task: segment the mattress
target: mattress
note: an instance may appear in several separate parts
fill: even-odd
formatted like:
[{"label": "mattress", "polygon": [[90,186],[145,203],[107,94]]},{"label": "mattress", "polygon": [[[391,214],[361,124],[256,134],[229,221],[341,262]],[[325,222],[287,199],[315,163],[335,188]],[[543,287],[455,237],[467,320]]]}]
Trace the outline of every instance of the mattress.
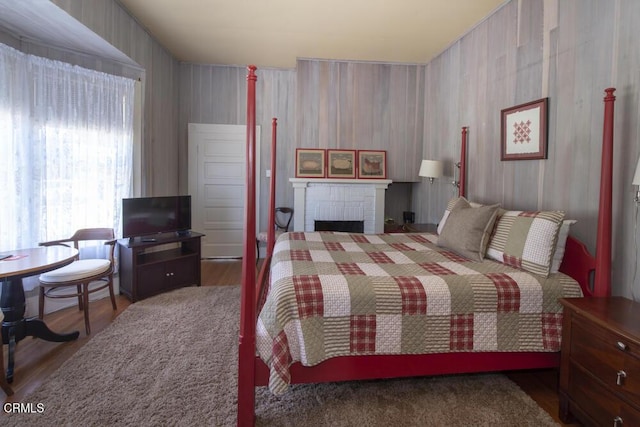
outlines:
[{"label": "mattress", "polygon": [[419,354],[457,352],[556,352],[560,350],[562,311],[558,298],[583,296],[576,280],[559,272],[545,277],[514,268],[492,260],[471,261],[436,245],[437,235],[426,233],[364,235],[335,232],[293,232],[280,235],[275,246],[271,266],[268,292],[257,321],[257,353],[270,369],[269,389],[275,394],[283,394],[290,383],[289,365],[298,361],[307,366],[314,366],[329,358],[348,355]]}]

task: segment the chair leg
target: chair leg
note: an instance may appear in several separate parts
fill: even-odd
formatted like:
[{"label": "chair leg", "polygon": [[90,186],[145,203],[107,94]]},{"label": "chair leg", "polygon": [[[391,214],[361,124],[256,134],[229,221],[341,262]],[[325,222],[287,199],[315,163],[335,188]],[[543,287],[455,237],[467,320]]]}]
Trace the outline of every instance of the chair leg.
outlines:
[{"label": "chair leg", "polygon": [[256,255],[256,265],[258,262],[260,253],[259,248],[259,241],[260,240],[256,239],[256,246],[257,250]]},{"label": "chair leg", "polygon": [[41,321],[42,320],[44,315],[45,293],[45,289],[42,285],[39,288],[39,304],[38,317]]},{"label": "chair leg", "polygon": [[78,284],[80,285],[77,285],[78,305],[80,311],[82,311],[84,309],[83,304],[83,294],[82,285]]},{"label": "chair leg", "polygon": [[116,302],[114,291],[113,282],[112,278],[110,278],[108,289],[109,289],[110,296],[113,310],[116,311],[117,311],[117,307]]},{"label": "chair leg", "polygon": [[89,311],[89,283],[83,283],[82,286],[82,297],[84,308],[84,317],[86,333],[88,335],[90,335]]}]

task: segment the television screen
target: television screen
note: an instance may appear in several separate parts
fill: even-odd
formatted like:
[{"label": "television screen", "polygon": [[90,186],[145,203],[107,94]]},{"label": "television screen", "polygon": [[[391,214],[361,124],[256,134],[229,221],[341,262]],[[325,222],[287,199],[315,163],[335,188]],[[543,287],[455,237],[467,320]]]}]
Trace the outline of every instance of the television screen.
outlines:
[{"label": "television screen", "polygon": [[184,196],[149,197],[135,198],[126,198],[122,201],[123,233],[123,237],[130,237],[143,236],[163,233],[188,231],[191,227],[191,195]]}]

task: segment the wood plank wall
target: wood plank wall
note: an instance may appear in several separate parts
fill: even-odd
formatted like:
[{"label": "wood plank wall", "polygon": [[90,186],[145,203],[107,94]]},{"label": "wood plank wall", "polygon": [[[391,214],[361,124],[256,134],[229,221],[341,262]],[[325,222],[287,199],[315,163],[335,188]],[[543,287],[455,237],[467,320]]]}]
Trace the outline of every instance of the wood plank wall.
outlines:
[{"label": "wood plank wall", "polygon": [[[293,174],[295,147],[347,148],[351,146],[377,148],[401,146],[407,152],[389,158],[390,177],[414,182],[419,158],[446,160],[445,176],[430,186],[426,180],[414,183],[413,194],[417,222],[437,222],[454,189],[451,184],[459,154],[460,127],[469,126],[469,197],[474,200],[501,203],[509,209],[565,209],[569,217],[579,220],[572,232],[594,249],[601,148],[604,88],[617,87],[614,164],[614,294],[633,296],[637,259],[636,207],[631,182],[639,152],[640,36],[634,25],[640,18],[640,2],[636,0],[511,0],[427,64],[381,64],[309,59],[300,59],[295,70],[259,70],[259,123],[263,127],[262,164],[268,164],[268,133],[271,117],[278,116],[281,124],[279,134],[278,203],[293,204],[287,178]],[[115,1],[52,0],[145,68],[145,162],[148,194],[186,190],[186,123],[191,121],[244,122],[245,67],[179,64],[143,30]],[[542,161],[500,161],[500,109],[549,96],[549,159]],[[267,179],[262,179],[262,192],[266,192]]]},{"label": "wood plank wall", "polygon": [[421,155],[423,97],[422,78],[423,67],[418,65],[299,59],[297,63],[296,114],[296,147],[307,148],[373,150],[387,150],[387,174],[391,180],[408,182],[417,181]]},{"label": "wood plank wall", "polygon": [[[247,67],[206,65],[183,63],[180,67],[179,142],[181,148],[180,166],[184,173],[180,174],[180,187],[186,189],[188,185],[186,152],[188,142],[187,127],[189,123],[232,124],[246,124]],[[274,117],[278,119],[276,190],[276,206],[293,206],[293,189],[288,180],[293,175],[295,160],[295,133],[295,70],[290,70],[261,68],[257,70],[258,79],[256,87],[256,122],[261,128],[260,152],[261,166],[258,174],[260,188],[262,212],[266,212],[268,208],[269,180],[266,176],[266,170],[270,168],[271,158],[270,154],[272,121]],[[260,229],[266,229],[267,215],[261,215]]]},{"label": "wood plank wall", "polygon": [[[425,106],[423,150],[427,155],[431,146],[436,157],[455,160],[459,155],[459,126],[469,126],[469,169],[468,194],[471,199],[483,202],[498,202],[509,209],[561,209],[567,211],[567,217],[579,220],[572,232],[587,243],[592,251],[595,246],[600,172],[604,88],[617,87],[614,160],[614,234],[613,293],[632,297],[637,262],[635,206],[631,182],[639,152],[638,132],[640,59],[638,32],[633,30],[633,22],[640,19],[640,2],[629,0],[553,0],[541,1],[515,0],[509,2],[426,65],[425,80]],[[549,96],[549,159],[532,161],[500,161],[500,111],[505,108]],[[437,222],[451,193],[449,182],[431,187],[425,183],[416,184],[414,200],[420,221]]]}]

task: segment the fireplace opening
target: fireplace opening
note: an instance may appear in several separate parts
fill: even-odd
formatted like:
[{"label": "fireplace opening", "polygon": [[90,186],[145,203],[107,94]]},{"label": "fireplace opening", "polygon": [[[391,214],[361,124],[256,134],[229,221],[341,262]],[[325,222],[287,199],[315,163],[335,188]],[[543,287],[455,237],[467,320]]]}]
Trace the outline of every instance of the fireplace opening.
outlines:
[{"label": "fireplace opening", "polygon": [[362,233],[364,232],[364,221],[320,221],[316,220],[314,226],[314,231],[337,231],[341,232]]}]

